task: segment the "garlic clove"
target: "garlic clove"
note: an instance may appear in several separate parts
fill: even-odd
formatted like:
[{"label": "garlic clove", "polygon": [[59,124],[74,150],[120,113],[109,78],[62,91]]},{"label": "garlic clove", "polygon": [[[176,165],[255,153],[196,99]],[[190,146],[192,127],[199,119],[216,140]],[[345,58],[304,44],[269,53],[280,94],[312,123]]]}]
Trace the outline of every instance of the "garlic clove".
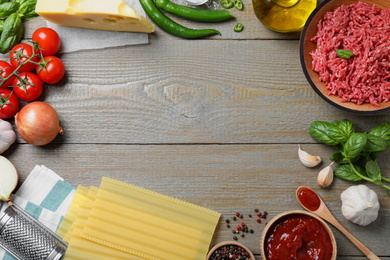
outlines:
[{"label": "garlic clove", "polygon": [[300,145],[299,144],[299,148],[298,152],[299,158],[303,165],[304,165],[307,167],[314,167],[318,165],[321,161],[321,158],[318,156],[314,156],[302,150],[301,149]]},{"label": "garlic clove", "polygon": [[14,165],[6,158],[2,156],[0,156],[0,181],[1,179],[0,186],[0,201],[4,201],[9,202],[10,200],[10,196],[13,191],[16,187],[18,182],[18,174],[16,169]]},{"label": "garlic clove", "polygon": [[318,175],[317,179],[317,183],[320,187],[325,188],[329,186],[333,182],[334,176],[332,167],[333,161],[332,163],[321,170]]},{"label": "garlic clove", "polygon": [[15,141],[16,139],[16,135],[12,127],[11,123],[7,122],[9,121],[1,120],[0,118],[0,154],[1,154],[7,150]]}]

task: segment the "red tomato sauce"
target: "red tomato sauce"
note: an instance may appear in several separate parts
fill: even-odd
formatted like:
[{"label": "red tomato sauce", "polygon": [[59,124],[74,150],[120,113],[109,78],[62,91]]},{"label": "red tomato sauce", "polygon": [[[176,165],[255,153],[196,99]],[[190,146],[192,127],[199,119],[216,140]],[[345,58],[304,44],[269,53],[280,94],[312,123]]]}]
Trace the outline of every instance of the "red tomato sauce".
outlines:
[{"label": "red tomato sauce", "polygon": [[308,210],[313,211],[317,210],[320,206],[321,202],[317,194],[310,189],[306,188],[302,188],[298,194],[299,199],[301,202]]},{"label": "red tomato sauce", "polygon": [[275,259],[280,260],[288,259],[303,260],[309,259],[322,260],[330,260],[332,257],[333,246],[330,236],[327,230],[320,221],[310,216],[302,214],[295,214],[286,216],[275,222],[268,232],[265,241],[265,254],[267,260]]}]

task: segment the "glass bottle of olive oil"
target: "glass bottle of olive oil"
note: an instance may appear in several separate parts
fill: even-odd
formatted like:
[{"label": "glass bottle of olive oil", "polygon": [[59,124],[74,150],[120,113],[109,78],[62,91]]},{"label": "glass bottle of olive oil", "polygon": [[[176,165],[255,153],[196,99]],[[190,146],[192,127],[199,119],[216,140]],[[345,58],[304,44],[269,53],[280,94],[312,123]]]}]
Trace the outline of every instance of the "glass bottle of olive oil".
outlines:
[{"label": "glass bottle of olive oil", "polygon": [[309,16],[315,8],[317,4],[317,0],[252,0],[252,5],[255,13],[258,19],[268,28],[275,31],[284,33],[288,32],[292,32],[301,30]]}]

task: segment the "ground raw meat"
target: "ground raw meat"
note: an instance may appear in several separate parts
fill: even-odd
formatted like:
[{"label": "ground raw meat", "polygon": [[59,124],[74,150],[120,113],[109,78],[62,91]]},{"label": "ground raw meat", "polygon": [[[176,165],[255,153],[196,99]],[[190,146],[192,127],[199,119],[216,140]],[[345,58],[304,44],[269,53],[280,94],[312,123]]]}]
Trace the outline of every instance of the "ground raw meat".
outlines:
[{"label": "ground raw meat", "polygon": [[[316,50],[311,53],[313,59],[312,68],[314,71],[319,73],[319,79],[325,83],[329,95],[338,95],[342,102],[353,102],[359,105],[368,102],[375,106],[379,106],[380,102],[388,102],[390,98],[390,9],[382,10],[376,6],[367,4],[359,1],[358,3],[349,5],[343,5],[331,12],[326,13],[323,19],[319,22],[317,35],[310,40],[317,44]],[[354,55],[348,59],[343,59],[337,56],[336,51],[339,49],[348,50],[352,51]]]}]

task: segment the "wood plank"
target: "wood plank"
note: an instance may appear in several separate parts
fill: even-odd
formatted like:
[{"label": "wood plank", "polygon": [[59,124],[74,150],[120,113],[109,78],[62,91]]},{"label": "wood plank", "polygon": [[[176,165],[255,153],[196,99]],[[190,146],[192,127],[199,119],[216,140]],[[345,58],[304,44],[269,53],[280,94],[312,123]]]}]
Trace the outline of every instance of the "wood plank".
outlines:
[{"label": "wood plank", "polygon": [[[102,176],[106,176],[187,201],[223,213],[212,244],[223,241],[231,240],[233,235],[230,229],[226,228],[225,219],[230,218],[238,211],[243,214],[248,227],[254,229],[255,233],[238,239],[259,255],[259,238],[265,223],[258,224],[255,219],[247,216],[257,208],[261,211],[267,211],[271,217],[288,210],[301,209],[295,198],[295,189],[303,184],[309,186],[317,191],[340,222],[368,247],[380,256],[390,256],[390,249],[385,242],[390,229],[390,198],[383,188],[366,183],[369,187],[377,192],[381,206],[378,220],[367,227],[360,227],[346,220],[341,214],[341,202],[338,194],[353,184],[337,179],[329,190],[317,187],[316,178],[318,171],[328,163],[332,149],[319,145],[304,145],[305,150],[323,157],[324,163],[319,167],[313,169],[304,167],[298,159],[296,144],[246,145],[128,145],[72,144],[50,145],[45,148],[23,144],[14,146],[3,155],[13,161],[20,174],[21,183],[36,164],[42,164],[53,170],[73,185],[98,185]],[[341,256],[361,256],[360,252],[339,232],[333,228]],[[381,160],[380,164],[384,172],[388,172],[390,161]]]},{"label": "wood plank", "polygon": [[65,134],[56,140],[57,143],[270,143],[313,142],[307,132],[310,123],[316,120],[332,121],[347,118],[351,120],[359,131],[365,131],[380,123],[389,121],[389,113],[373,117],[363,117],[338,110],[321,99],[310,87],[303,74],[300,65],[298,50],[298,41],[196,41],[177,40],[170,42],[155,38],[150,45],[124,47],[77,52],[61,55],[66,67],[66,78],[57,85],[46,86],[41,99],[57,108]]}]

